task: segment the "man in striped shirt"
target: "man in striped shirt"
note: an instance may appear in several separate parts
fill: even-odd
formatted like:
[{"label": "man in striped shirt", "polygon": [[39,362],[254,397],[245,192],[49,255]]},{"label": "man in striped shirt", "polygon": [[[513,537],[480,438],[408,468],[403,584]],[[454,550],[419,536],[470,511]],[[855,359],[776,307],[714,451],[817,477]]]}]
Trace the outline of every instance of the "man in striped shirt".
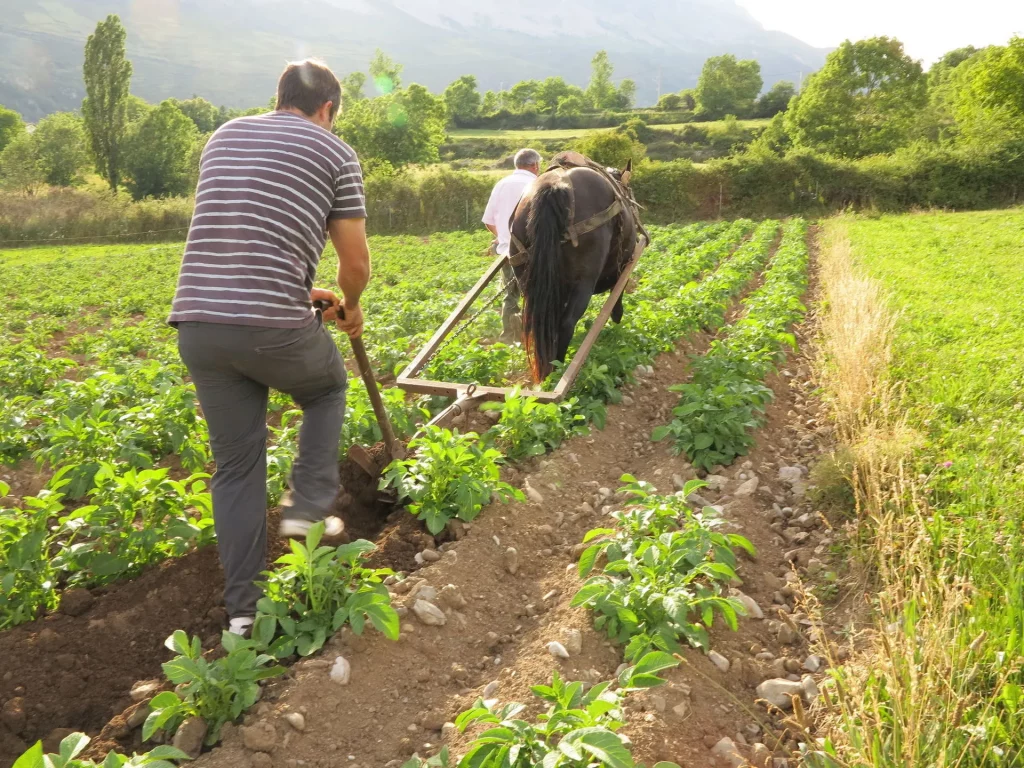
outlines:
[{"label": "man in striped shirt", "polygon": [[[345,406],[346,374],[342,357],[323,323],[332,320],[351,337],[361,335],[363,322],[359,300],[371,274],[365,230],[365,206],[361,168],[354,151],[330,132],[342,98],[338,80],[324,64],[309,60],[288,65],[279,81],[276,112],[232,120],[214,132],[203,153],[194,212],[169,322],[178,328],[180,354],[191,375],[208,425],[216,469],[211,485],[218,546],[225,573],[225,601],[232,631],[242,634],[251,626],[260,592],[254,583],[267,564],[266,418],[269,388],[288,393],[304,412],[297,453],[282,508],[279,534],[301,538],[316,521],[324,520],[329,537],[342,533],[342,520],[331,515],[339,489],[338,451]],[[337,282],[344,300],[331,291],[313,287],[316,269],[329,234],[338,256]],[[331,305],[321,313],[311,306],[318,299]]]}]

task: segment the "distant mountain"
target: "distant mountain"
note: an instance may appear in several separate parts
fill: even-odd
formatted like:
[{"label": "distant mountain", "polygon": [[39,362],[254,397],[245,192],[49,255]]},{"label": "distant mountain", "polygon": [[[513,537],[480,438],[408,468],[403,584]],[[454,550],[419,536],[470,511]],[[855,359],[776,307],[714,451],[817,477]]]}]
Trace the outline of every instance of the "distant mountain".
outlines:
[{"label": "distant mountain", "polygon": [[34,120],[52,111],[78,108],[84,94],[81,73],[84,43],[98,21],[110,13],[118,13],[128,30],[128,55],[134,65],[133,92],[149,101],[200,95],[217,104],[241,108],[265,103],[274,92],[276,77],[286,61],[310,55],[321,56],[340,74],[364,69],[377,46],[405,65],[404,80],[439,90],[462,74],[476,74],[482,90],[506,87],[519,80],[557,75],[584,86],[589,77],[589,60],[597,49],[608,49],[618,79],[630,76],[637,81],[639,104],[654,103],[660,84],[662,93],[693,86],[705,58],[725,52],[760,61],[766,87],[780,79],[796,80],[821,66],[826,52],[784,34],[767,30],[732,0],[520,0],[514,3],[489,0],[2,0],[0,19],[0,102]]}]

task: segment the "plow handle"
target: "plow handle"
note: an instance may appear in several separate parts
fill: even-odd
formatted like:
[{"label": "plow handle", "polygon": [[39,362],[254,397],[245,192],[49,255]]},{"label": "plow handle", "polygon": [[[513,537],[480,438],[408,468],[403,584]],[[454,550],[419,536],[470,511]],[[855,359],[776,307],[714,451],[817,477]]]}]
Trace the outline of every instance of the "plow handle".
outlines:
[{"label": "plow handle", "polygon": [[[352,349],[381,432],[386,451],[391,459],[405,459],[405,450],[397,441],[389,418],[374,376],[372,367],[369,360],[361,337],[349,337]],[[316,301],[313,306],[318,310],[322,311],[330,306],[326,301]],[[344,308],[339,306],[338,310],[340,318],[344,319]]]}]

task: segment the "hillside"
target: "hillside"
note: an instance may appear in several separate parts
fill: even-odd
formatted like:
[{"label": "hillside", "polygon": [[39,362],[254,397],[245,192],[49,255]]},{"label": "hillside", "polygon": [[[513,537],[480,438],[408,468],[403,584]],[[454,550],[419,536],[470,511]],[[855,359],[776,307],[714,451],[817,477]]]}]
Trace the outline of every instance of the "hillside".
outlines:
[{"label": "hillside", "polygon": [[380,46],[405,66],[405,78],[438,90],[463,73],[476,74],[483,89],[498,88],[521,79],[559,74],[576,83],[586,84],[592,52],[605,47],[616,66],[616,76],[636,79],[640,104],[655,101],[660,73],[663,92],[693,86],[705,57],[727,52],[760,60],[766,84],[812,71],[821,65],[825,53],[785,34],[768,31],[732,0],[638,0],[630,5],[610,0],[523,0],[513,10],[492,0],[153,0],[6,0],[0,27],[0,101],[33,120],[53,110],[77,108],[82,98],[81,65],[83,44],[97,21],[109,13],[119,13],[128,30],[128,53],[136,68],[132,91],[150,101],[199,94],[216,103],[242,107],[265,102],[272,93],[275,77],[285,61],[305,55],[320,55],[340,73],[364,68],[374,49]]}]

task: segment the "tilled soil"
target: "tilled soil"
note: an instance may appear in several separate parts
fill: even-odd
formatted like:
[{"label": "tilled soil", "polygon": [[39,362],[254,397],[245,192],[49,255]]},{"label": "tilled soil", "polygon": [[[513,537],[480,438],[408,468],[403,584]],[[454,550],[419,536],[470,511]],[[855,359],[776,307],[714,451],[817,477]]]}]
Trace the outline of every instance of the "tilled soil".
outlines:
[{"label": "tilled soil", "polygon": [[[372,768],[400,766],[412,753],[433,754],[445,743],[457,753],[469,740],[448,725],[494,681],[494,697],[531,704],[530,686],[549,681],[555,669],[565,678],[595,681],[612,678],[622,660],[621,650],[592,628],[592,616],[568,604],[581,583],[575,572],[575,548],[588,529],[609,524],[606,513],[621,506],[609,493],[627,471],[669,493],[695,472],[685,461],[648,440],[652,428],[666,421],[678,396],[666,388],[686,379],[687,352],[704,350],[710,339],[701,336],[660,359],[654,372],[629,390],[623,404],[609,408],[607,428],[570,441],[553,454],[510,476],[514,482],[534,488],[533,502],[489,506],[462,539],[440,546],[439,557],[395,589],[395,602],[403,615],[401,640],[392,643],[374,632],[360,638],[346,630],[331,641],[321,656],[297,662],[290,678],[273,682],[239,728],[228,728],[221,746],[199,759],[203,768],[237,766],[346,766]],[[721,473],[728,478],[722,492],[700,491],[712,503],[724,506],[725,529],[741,533],[757,546],[757,557],[741,562],[742,590],[763,609],[765,619],[745,618],[736,633],[718,624],[712,631],[712,648],[730,663],[724,672],[699,650],[688,650],[683,665],[665,675],[668,685],[631,698],[626,729],[638,761],[672,760],[685,767],[715,765],[710,748],[726,737],[732,740],[747,759],[786,758],[796,743],[782,720],[759,703],[753,688],[766,679],[804,673],[812,632],[800,609],[797,564],[823,564],[829,542],[823,520],[814,517],[799,545],[783,539],[795,530],[789,520],[814,509],[802,492],[778,481],[779,466],[806,465],[827,444],[829,429],[817,425],[806,364],[793,361],[768,383],[777,394],[751,453]],[[422,624],[410,608],[424,587],[433,587],[447,620],[441,627]],[[582,647],[567,660],[555,659],[546,648],[551,640],[567,643],[572,629],[581,633]],[[351,683],[344,687],[329,680],[329,668],[340,654],[352,664]],[[752,496],[729,495],[755,474],[760,482]],[[302,714],[301,731],[285,718],[291,713]],[[516,550],[514,574],[508,568],[509,547]]]},{"label": "tilled soil", "polygon": [[[711,337],[701,334],[660,358],[654,371],[628,390],[622,404],[609,407],[607,428],[572,440],[552,455],[502,473],[509,482],[534,488],[533,502],[490,506],[454,540],[439,545],[411,516],[378,499],[375,481],[350,464],[343,465],[343,480],[351,498],[340,502],[350,536],[378,542],[372,565],[410,572],[417,568],[417,554],[429,549],[430,561],[393,590],[402,618],[402,639],[393,643],[372,631],[360,638],[345,629],[319,656],[296,663],[285,678],[273,681],[240,727],[226,726],[221,746],[199,758],[202,766],[350,766],[360,768],[398,766],[414,752],[433,754],[443,742],[458,752],[467,739],[446,726],[494,680],[500,700],[530,702],[529,686],[548,681],[556,668],[564,678],[594,681],[612,678],[622,659],[621,650],[592,628],[592,616],[568,605],[580,582],[575,573],[575,549],[586,531],[612,522],[604,515],[622,505],[611,495],[626,472],[669,492],[696,474],[684,459],[649,441],[650,430],[667,421],[678,396],[667,388],[687,379],[687,355],[705,350]],[[682,667],[665,674],[669,685],[631,698],[626,729],[638,761],[672,760],[685,767],[715,764],[709,748],[729,736],[746,757],[758,757],[751,742],[762,741],[775,756],[786,756],[790,733],[757,702],[753,688],[764,679],[798,671],[809,651],[793,565],[825,560],[829,538],[816,522],[797,545],[782,536],[793,531],[788,521],[815,508],[777,478],[779,466],[807,465],[828,443],[828,429],[817,423],[806,364],[794,361],[768,383],[777,394],[751,454],[720,473],[728,477],[722,492],[700,491],[712,503],[723,506],[727,529],[742,533],[758,547],[757,557],[741,564],[742,589],[763,609],[766,619],[742,619],[738,633],[716,625],[711,647],[730,662],[724,673],[700,651],[687,651]],[[159,665],[169,657],[161,642],[178,627],[213,643],[223,625],[222,576],[212,548],[154,568],[134,581],[94,592],[79,616],[60,614],[0,634],[0,682],[0,765],[7,765],[28,742],[64,727],[96,732],[108,723],[93,752],[138,747],[138,731],[127,728],[121,715],[130,711],[129,689],[136,680],[160,677]],[[444,627],[424,626],[409,609],[423,586],[434,587],[447,617]],[[583,646],[567,660],[556,660],[545,648],[552,639],[567,643],[571,630],[579,631]],[[352,662],[351,683],[342,687],[329,679],[328,669],[339,654]],[[738,497],[729,494],[753,474],[761,480],[754,495]],[[475,412],[461,428],[483,430],[489,420]],[[301,731],[284,718],[295,711],[303,715]],[[518,567],[509,571],[510,546]],[[24,711],[23,721],[7,711]]]}]

